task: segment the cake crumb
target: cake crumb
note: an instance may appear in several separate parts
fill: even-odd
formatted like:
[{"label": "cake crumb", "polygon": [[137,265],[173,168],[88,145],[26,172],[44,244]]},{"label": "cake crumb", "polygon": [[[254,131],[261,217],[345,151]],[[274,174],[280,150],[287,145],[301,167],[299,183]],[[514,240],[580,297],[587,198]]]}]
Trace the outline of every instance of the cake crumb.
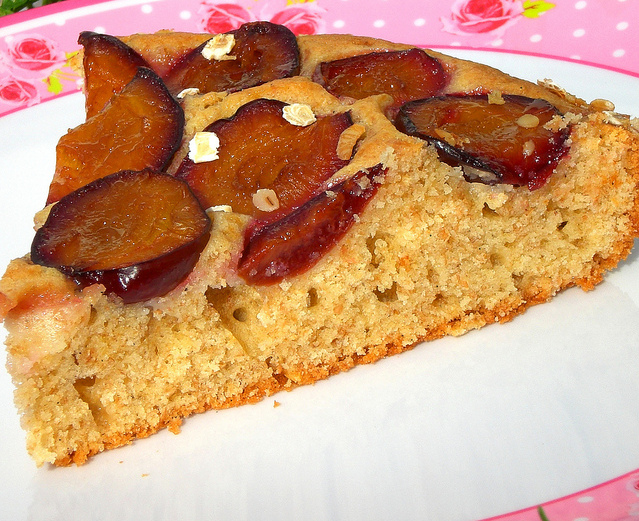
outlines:
[{"label": "cake crumb", "polygon": [[180,433],[181,429],[182,419],[178,418],[174,418],[169,421],[168,425],[168,429],[171,433],[176,435]]},{"label": "cake crumb", "polygon": [[235,38],[233,34],[217,34],[207,42],[201,52],[202,56],[208,60],[215,60],[219,61],[224,60],[235,60],[237,57],[228,55],[235,45]]},{"label": "cake crumb", "polygon": [[532,155],[534,153],[535,149],[535,145],[534,141],[530,140],[529,140],[524,143],[523,147],[523,151],[524,157],[528,157]]},{"label": "cake crumb", "polygon": [[622,126],[622,121],[618,118],[619,114],[617,114],[611,111],[603,111],[603,114],[605,114],[604,122],[615,126]]},{"label": "cake crumb", "polygon": [[207,214],[216,212],[231,213],[233,212],[232,207],[229,205],[216,205],[210,207],[206,209]]},{"label": "cake crumb", "polygon": [[503,99],[501,91],[497,90],[488,93],[487,98],[489,104],[492,104],[501,105],[505,104],[505,100]]},{"label": "cake crumb", "polygon": [[287,280],[283,280],[279,285],[282,290],[286,292],[287,291],[289,290],[292,285],[292,283],[291,282]]},{"label": "cake crumb", "polygon": [[297,126],[308,126],[315,122],[316,118],[311,107],[308,104],[295,103],[288,105],[283,107],[282,112],[284,119],[290,123]]},{"label": "cake crumb", "polygon": [[209,162],[219,158],[218,151],[220,143],[218,136],[213,132],[196,132],[194,136],[189,143],[189,159],[195,163]]},{"label": "cake crumb", "polygon": [[192,96],[200,94],[200,90],[197,88],[186,88],[177,94],[177,98],[179,99],[183,99],[187,96]]},{"label": "cake crumb", "polygon": [[275,400],[274,399],[273,407],[276,408],[280,406],[282,404],[279,401]]},{"label": "cake crumb", "polygon": [[543,127],[544,129],[549,130],[555,132],[562,130],[570,126],[570,125],[578,123],[582,118],[581,114],[576,114],[571,112],[567,112],[562,116],[556,115],[546,123]]},{"label": "cake crumb", "polygon": [[258,189],[252,197],[252,201],[255,207],[261,211],[270,212],[279,209],[280,205],[279,200],[275,191],[271,189]]}]

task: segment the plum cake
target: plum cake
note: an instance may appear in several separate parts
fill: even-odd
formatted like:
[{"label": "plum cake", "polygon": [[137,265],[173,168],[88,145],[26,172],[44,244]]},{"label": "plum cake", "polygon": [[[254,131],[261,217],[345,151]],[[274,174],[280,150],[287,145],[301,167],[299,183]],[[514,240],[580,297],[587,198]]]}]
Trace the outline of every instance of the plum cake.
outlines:
[{"label": "plum cake", "polygon": [[8,332],[6,355],[29,452],[37,464],[68,465],[165,428],[177,431],[183,418],[194,413],[245,404],[408,349],[421,342],[508,320],[572,285],[590,290],[630,252],[639,227],[639,141],[637,120],[615,112],[611,101],[582,101],[547,80],[533,85],[491,68],[411,46],[351,35],[295,36],[283,26],[256,21],[220,35],[162,32],[121,37],[85,32],[78,37],[82,50],[75,63],[85,77],[86,120],[59,139],[48,197],[35,217],[36,229],[30,253],[10,263],[0,283],[0,315]]}]

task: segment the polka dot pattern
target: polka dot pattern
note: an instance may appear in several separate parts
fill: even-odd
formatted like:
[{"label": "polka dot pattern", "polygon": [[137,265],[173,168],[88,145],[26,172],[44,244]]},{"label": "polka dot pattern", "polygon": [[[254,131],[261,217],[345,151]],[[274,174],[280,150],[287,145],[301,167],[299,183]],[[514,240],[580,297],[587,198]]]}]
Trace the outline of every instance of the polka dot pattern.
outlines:
[{"label": "polka dot pattern", "polygon": [[[565,2],[522,2],[523,14],[517,10],[501,19],[478,23],[465,19],[463,5],[472,0],[444,0],[440,2],[424,2],[420,0],[401,0],[401,9],[397,0],[367,0],[367,9],[361,9],[362,3],[351,0],[315,0],[311,1],[269,0],[225,0],[219,5],[234,4],[248,12],[249,19],[268,19],[284,9],[300,9],[299,24],[307,31],[309,26],[317,32],[336,32],[367,35],[429,47],[452,47],[494,49],[568,58],[633,72],[639,75],[639,33],[633,23],[639,16],[639,3],[625,0],[569,0]],[[61,8],[50,20],[65,31],[57,37],[71,41],[70,48],[76,45],[73,35],[94,25],[103,32],[122,34],[172,27],[177,30],[204,31],[208,0],[128,0],[112,3],[115,7],[95,6],[82,9],[96,13],[78,17]],[[86,22],[92,17],[96,22]],[[535,6],[546,6],[545,10]]]},{"label": "polka dot pattern", "polygon": [[[15,31],[47,34],[69,53],[77,48],[77,34],[86,29],[109,34],[152,32],[170,27],[176,30],[199,32],[209,30],[218,22],[208,25],[209,17],[224,16],[224,9],[211,12],[209,5],[235,6],[233,13],[246,12],[246,20],[269,19],[289,9],[299,10],[289,23],[294,31],[311,32],[333,32],[366,35],[428,47],[485,49],[570,59],[639,75],[639,32],[634,21],[639,19],[639,1],[615,0],[569,0],[565,2],[516,2],[524,12],[517,9],[503,18],[480,21],[467,19],[464,5],[474,0],[444,0],[440,2],[425,2],[421,0],[366,0],[367,9],[362,9],[362,2],[353,0],[221,0],[126,0],[111,3],[96,2],[79,10],[59,8],[45,19],[37,18],[19,24],[20,28],[0,27],[0,43]],[[45,100],[53,96],[46,91],[46,83],[37,83],[39,99]],[[75,78],[64,81],[63,90],[76,90]],[[0,99],[0,115],[6,110]],[[230,17],[238,25],[243,19]]]}]

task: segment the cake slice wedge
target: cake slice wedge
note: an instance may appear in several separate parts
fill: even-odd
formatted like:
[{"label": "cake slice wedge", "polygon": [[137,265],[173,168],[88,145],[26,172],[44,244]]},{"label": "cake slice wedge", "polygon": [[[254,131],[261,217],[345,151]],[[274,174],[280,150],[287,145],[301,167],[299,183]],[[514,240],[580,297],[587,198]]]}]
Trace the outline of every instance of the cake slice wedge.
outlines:
[{"label": "cake slice wedge", "polygon": [[[583,102],[548,82],[538,85],[512,78],[492,68],[395,43],[345,35],[298,36],[299,68],[284,77],[239,90],[179,93],[175,99],[185,117],[181,143],[162,173],[188,184],[210,219],[209,235],[192,270],[170,288],[130,301],[110,290],[99,272],[87,281],[70,261],[56,266],[31,254],[11,262],[0,283],[0,312],[7,330],[8,368],[16,387],[15,399],[27,436],[27,448],[37,464],[83,464],[88,457],[166,428],[176,432],[183,418],[195,413],[245,404],[414,347],[417,343],[506,321],[572,285],[590,290],[629,253],[639,230],[639,139],[635,119],[614,113],[610,102]],[[120,39],[146,61],[143,74],[164,78],[179,60],[212,36],[164,32]],[[416,96],[402,91],[401,104],[391,87],[370,91],[365,80],[348,92],[328,85],[331,69],[353,84],[361,69],[375,77],[404,74],[404,65],[411,76],[419,66],[427,85]],[[61,212],[54,209],[98,181],[92,180],[46,208],[36,217],[37,229],[50,229]],[[453,115],[431,128],[417,120],[425,106],[444,106]],[[511,170],[525,163],[533,178],[513,176],[495,166],[493,160],[509,153]],[[505,138],[478,124],[494,113],[513,138]],[[216,193],[220,178],[237,192],[211,202],[201,194]],[[458,106],[472,96],[471,123],[460,123]],[[135,280],[136,264],[101,266],[92,270],[123,269]],[[407,61],[395,71],[396,60],[383,60],[390,52]],[[542,152],[551,140],[553,154]],[[243,30],[260,32],[261,24]]]}]

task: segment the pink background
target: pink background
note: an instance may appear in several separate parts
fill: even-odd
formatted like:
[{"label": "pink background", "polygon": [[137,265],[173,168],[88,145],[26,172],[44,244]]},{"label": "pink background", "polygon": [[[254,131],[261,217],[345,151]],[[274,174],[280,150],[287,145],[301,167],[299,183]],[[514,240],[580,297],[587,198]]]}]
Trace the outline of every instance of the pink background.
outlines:
[{"label": "pink background", "polygon": [[297,34],[335,32],[375,36],[427,47],[450,48],[468,48],[529,54],[576,61],[639,76],[639,2],[635,0],[575,0],[552,3],[541,0],[452,0],[433,2],[421,0],[404,0],[399,4],[390,0],[176,0],[127,1],[114,3],[85,0],[68,0],[60,3],[0,18],[0,115],[40,102],[58,94],[77,91],[77,78],[70,75],[61,58],[55,70],[26,71],[16,66],[11,53],[11,46],[27,34],[44,38],[58,55],[77,49],[77,34],[84,30],[120,34],[168,29],[191,31],[225,31],[247,20],[266,19],[289,25]]},{"label": "pink background", "polygon": [[[529,54],[580,62],[639,77],[639,0],[571,0],[554,4],[540,0],[448,0],[444,1],[406,0],[399,2],[388,0],[316,0],[311,2],[300,0],[153,0],[146,1],[128,0],[115,3],[86,0],[68,0],[62,3],[0,18],[0,116],[63,94],[78,92],[79,80],[66,65],[67,54],[77,49],[77,34],[84,30],[120,34],[171,29],[188,31],[229,30],[245,21],[263,19],[284,23],[298,34],[343,32],[385,38],[421,46],[443,48],[468,48]],[[639,470],[594,488],[543,504],[543,511],[550,521],[628,520],[639,517]],[[499,520],[529,521],[542,519],[536,505],[526,510],[503,516]]]}]

